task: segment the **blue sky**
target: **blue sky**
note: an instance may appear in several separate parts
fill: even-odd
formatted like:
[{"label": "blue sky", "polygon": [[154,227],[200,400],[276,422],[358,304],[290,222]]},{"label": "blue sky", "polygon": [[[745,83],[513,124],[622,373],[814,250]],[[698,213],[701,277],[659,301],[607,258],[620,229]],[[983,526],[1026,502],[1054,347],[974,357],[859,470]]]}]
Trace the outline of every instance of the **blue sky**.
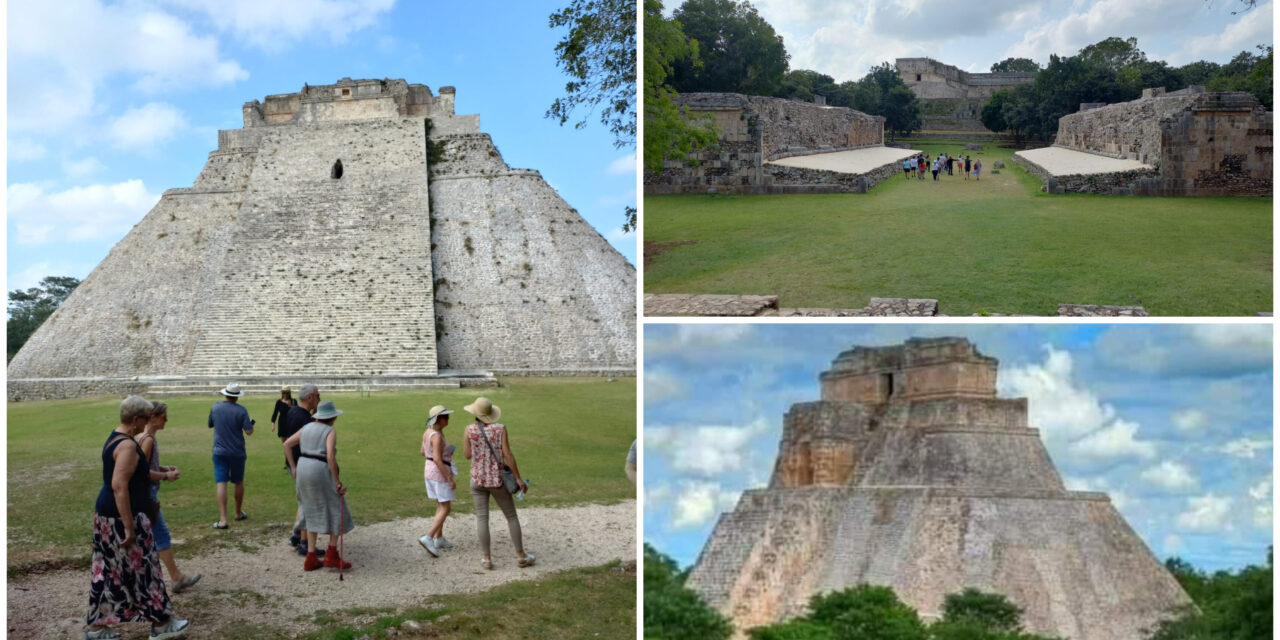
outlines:
[{"label": "blue sky", "polygon": [[644,416],[645,540],[686,566],[695,560],[720,511],[731,510],[743,489],[764,486],[772,470],[785,412],[792,403],[819,399],[818,376],[841,351],[855,345],[888,345],[916,336],[965,336],[1000,363],[998,388],[1001,397],[1028,397],[1031,423],[1038,428],[1057,467],[1070,489],[1104,491],[1158,557],[1179,556],[1200,567],[1214,570],[1263,563],[1272,540],[1272,325],[1233,325],[1005,325],[777,325],[645,325]]},{"label": "blue sky", "polygon": [[[1203,59],[1223,63],[1242,50],[1256,52],[1255,45],[1273,43],[1273,1],[1262,2],[1252,11],[1231,15],[1241,7],[1239,0],[986,0],[982,2],[951,2],[932,0],[755,0],[752,4],[784,39],[792,68],[813,69],[832,76],[838,81],[857,80],[866,74],[870,67],[900,57],[930,57],[972,72],[988,72],[992,64],[1008,57],[1027,57],[1044,64],[1052,53],[1071,56],[1083,47],[1113,36],[1138,38],[1138,46],[1152,59],[1164,60],[1176,66]],[[667,0],[663,4],[670,11],[681,3]]]},{"label": "blue sky", "polygon": [[634,265],[636,237],[620,233],[623,207],[635,204],[634,149],[614,147],[612,138],[595,117],[580,131],[542,117],[568,81],[555,65],[554,47],[564,32],[548,28],[548,17],[563,2],[457,3],[372,0],[135,0],[110,3],[99,0],[61,0],[55,3],[13,2],[8,4],[7,183],[7,289],[30,287],[47,275],[85,276],[169,188],[190,186],[217,145],[217,130],[242,127],[241,104],[270,94],[298,92],[304,84],[332,84],[340,78],[402,78],[431,87],[456,86],[456,113],[479,113],[482,131],[490,133],[509,166],[536,170]]}]

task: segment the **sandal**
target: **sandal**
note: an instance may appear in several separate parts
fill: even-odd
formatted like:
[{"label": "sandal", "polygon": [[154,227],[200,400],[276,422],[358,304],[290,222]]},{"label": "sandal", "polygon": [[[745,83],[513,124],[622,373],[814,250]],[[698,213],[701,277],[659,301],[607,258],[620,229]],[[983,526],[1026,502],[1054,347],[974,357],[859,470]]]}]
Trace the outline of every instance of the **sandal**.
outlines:
[{"label": "sandal", "polygon": [[248,514],[242,511],[235,517],[236,522],[237,521],[242,521],[248,519]]},{"label": "sandal", "polygon": [[493,570],[493,564],[491,560],[483,558],[481,560],[482,567],[487,570]]},{"label": "sandal", "polygon": [[180,580],[174,583],[171,589],[171,593],[178,594],[193,586],[201,579],[202,575],[198,573],[185,576]]},{"label": "sandal", "polygon": [[518,566],[522,568],[533,566],[535,562],[536,558],[533,553],[526,553],[526,557],[518,559]]},{"label": "sandal", "polygon": [[216,522],[211,526],[215,529],[224,530],[229,528],[229,524],[221,524],[218,522]]}]

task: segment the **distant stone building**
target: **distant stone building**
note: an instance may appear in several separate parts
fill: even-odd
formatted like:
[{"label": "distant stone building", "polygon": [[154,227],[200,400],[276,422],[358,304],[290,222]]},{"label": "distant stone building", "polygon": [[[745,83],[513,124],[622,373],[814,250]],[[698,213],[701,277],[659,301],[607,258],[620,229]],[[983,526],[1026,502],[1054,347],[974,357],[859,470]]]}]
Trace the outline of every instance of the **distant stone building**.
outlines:
[{"label": "distant stone building", "polygon": [[1080,111],[1061,117],[1053,148],[1018,152],[1013,158],[1043,180],[1048,191],[1170,196],[1271,195],[1273,178],[1273,115],[1253,95],[1245,92],[1206,92],[1203,87],[1195,87],[1168,93],[1163,88],[1145,89],[1141,99],[1112,105],[1082,104]]},{"label": "distant stone building", "polygon": [[692,164],[681,160],[667,160],[660,172],[646,172],[644,176],[645,194],[688,193],[783,193],[862,192],[901,170],[900,165],[888,160],[873,167],[850,172],[817,170],[784,165],[775,162],[786,158],[884,147],[884,118],[851,109],[777,98],[727,93],[688,93],[677,95],[674,101],[688,117],[713,122],[719,135],[719,151],[698,150]]},{"label": "distant stone building", "polygon": [[995,92],[1035,81],[1036,73],[1007,72],[997,73],[971,73],[929,58],[899,58],[894,62],[899,77],[922,102],[923,131],[990,133],[980,122],[982,108]]},{"label": "distant stone building", "polygon": [[8,366],[9,399],[141,391],[176,392],[215,389],[233,378],[267,390],[282,381],[317,380],[392,388],[434,386],[465,371],[528,374],[628,373],[635,369],[635,269],[533,170],[509,168],[474,115],[455,115],[452,86],[433,95],[428,87],[399,80],[345,80],[244,104],[244,128],[219,132],[218,146],[191,188],[170,189],[25,345]]},{"label": "distant stone building", "polygon": [[1027,425],[1028,400],[996,398],[997,361],[978,352],[966,339],[910,339],[904,345],[874,348],[856,347],[840,354],[821,378],[821,401],[794,404],[785,416],[777,461],[768,488],[745,491],[733,512],[721,515],[686,584],[743,630],[803,614],[812,595],[865,583],[888,586],[927,619],[940,617],[945,595],[970,587],[1003,594],[1024,610],[1023,625],[1032,632],[1075,640],[1129,640],[1190,599],[1119,514],[1104,493],[1067,491],[1035,429]]}]

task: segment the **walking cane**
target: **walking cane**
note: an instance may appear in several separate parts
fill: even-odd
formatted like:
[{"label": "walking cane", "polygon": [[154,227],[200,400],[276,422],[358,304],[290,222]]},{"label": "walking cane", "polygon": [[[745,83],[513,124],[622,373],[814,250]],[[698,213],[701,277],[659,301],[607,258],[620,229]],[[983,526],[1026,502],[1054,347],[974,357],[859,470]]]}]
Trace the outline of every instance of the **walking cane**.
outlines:
[{"label": "walking cane", "polygon": [[345,497],[340,493],[339,536],[339,551],[338,566],[340,575],[339,577],[340,581],[344,581],[343,570],[344,562],[343,541],[343,537],[345,509]]}]

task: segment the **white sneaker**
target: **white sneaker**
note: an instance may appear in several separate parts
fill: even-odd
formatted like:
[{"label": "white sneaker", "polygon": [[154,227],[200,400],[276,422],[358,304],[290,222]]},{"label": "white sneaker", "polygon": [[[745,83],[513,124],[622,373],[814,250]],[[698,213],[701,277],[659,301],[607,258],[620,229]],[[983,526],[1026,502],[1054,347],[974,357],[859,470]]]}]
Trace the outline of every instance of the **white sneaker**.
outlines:
[{"label": "white sneaker", "polygon": [[171,616],[167,622],[163,625],[157,626],[153,626],[151,631],[150,640],[165,640],[169,638],[174,638],[185,634],[189,626],[189,621]]},{"label": "white sneaker", "polygon": [[454,547],[454,544],[447,540],[445,537],[441,536],[441,537],[435,539],[435,544],[438,549],[449,549]]},{"label": "white sneaker", "polygon": [[438,551],[434,539],[428,536],[424,536],[419,539],[420,545],[433,557],[438,557]]},{"label": "white sneaker", "polygon": [[121,640],[121,635],[116,631],[108,627],[104,627],[93,632],[87,629],[86,629],[83,636],[83,640]]}]

